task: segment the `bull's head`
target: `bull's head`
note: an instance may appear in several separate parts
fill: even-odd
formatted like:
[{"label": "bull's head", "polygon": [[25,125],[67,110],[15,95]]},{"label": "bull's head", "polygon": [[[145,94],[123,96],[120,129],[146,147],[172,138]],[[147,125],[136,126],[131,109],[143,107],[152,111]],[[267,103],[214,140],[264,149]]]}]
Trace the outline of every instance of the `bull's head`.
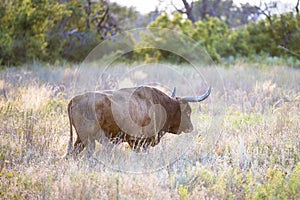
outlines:
[{"label": "bull's head", "polygon": [[191,108],[189,104],[189,102],[199,102],[204,100],[209,96],[211,91],[211,87],[209,87],[209,88],[203,95],[195,97],[176,97],[180,104],[181,116],[181,121],[180,126],[177,132],[179,135],[182,131],[183,132],[187,133],[192,131],[193,130],[193,126],[191,120]]}]

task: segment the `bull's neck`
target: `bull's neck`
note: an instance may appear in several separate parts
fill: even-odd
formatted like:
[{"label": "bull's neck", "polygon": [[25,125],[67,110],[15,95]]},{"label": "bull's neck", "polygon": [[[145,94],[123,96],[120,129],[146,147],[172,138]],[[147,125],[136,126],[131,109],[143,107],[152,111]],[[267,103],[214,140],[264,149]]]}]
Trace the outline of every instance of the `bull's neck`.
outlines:
[{"label": "bull's neck", "polygon": [[180,104],[179,102],[175,100],[176,101],[172,101],[172,103],[168,106],[169,110],[167,110],[168,115],[168,119],[167,127],[163,127],[168,130],[165,131],[176,134],[178,131],[180,125],[181,117],[181,111]]}]

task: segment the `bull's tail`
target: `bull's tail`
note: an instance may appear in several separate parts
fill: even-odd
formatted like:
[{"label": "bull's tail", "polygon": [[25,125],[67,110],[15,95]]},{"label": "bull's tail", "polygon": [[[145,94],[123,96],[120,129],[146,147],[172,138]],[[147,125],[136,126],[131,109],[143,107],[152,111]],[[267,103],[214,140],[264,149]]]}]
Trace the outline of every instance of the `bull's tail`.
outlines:
[{"label": "bull's tail", "polygon": [[71,110],[72,103],[72,99],[68,105],[68,114],[70,129],[70,135],[68,147],[67,154],[68,155],[72,154],[73,150],[73,136],[72,121],[71,117],[72,115],[72,108]]}]

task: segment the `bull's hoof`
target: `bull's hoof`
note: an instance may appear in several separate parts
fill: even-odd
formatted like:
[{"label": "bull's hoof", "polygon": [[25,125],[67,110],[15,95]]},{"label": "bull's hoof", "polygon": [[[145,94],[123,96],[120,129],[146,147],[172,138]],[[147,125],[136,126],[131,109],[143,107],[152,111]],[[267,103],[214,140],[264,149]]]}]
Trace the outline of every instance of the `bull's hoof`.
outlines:
[{"label": "bull's hoof", "polygon": [[68,159],[72,158],[72,153],[67,153],[63,156],[62,157],[61,159],[66,160],[70,160]]}]

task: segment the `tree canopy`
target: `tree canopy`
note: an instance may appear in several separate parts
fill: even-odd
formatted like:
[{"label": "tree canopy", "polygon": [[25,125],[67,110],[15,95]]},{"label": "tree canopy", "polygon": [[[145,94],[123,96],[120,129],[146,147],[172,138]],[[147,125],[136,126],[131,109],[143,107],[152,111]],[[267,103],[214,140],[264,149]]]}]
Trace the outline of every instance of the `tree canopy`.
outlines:
[{"label": "tree canopy", "polygon": [[[4,0],[0,2],[0,65],[16,65],[36,60],[48,62],[54,62],[58,60],[67,60],[73,62],[81,62],[91,50],[102,41],[108,39],[112,36],[128,29],[139,27],[161,27],[176,30],[190,37],[203,46],[215,61],[219,61],[223,58],[230,57],[247,56],[249,57],[262,54],[273,56],[293,56],[299,60],[300,48],[300,16],[298,11],[299,1],[296,2],[295,11],[279,14],[270,14],[268,4],[263,7],[251,6],[250,4],[234,5],[232,0],[199,0],[192,3],[183,0],[183,8],[175,8],[173,14],[156,11],[143,16],[133,8],[122,7],[115,3],[108,3],[104,1],[79,0],[57,1],[53,0]],[[146,51],[135,51],[133,56],[128,56],[127,59],[144,60],[146,53],[148,58],[168,60],[173,57],[167,52],[158,51],[150,53]],[[258,18],[259,14],[265,17]]]}]

